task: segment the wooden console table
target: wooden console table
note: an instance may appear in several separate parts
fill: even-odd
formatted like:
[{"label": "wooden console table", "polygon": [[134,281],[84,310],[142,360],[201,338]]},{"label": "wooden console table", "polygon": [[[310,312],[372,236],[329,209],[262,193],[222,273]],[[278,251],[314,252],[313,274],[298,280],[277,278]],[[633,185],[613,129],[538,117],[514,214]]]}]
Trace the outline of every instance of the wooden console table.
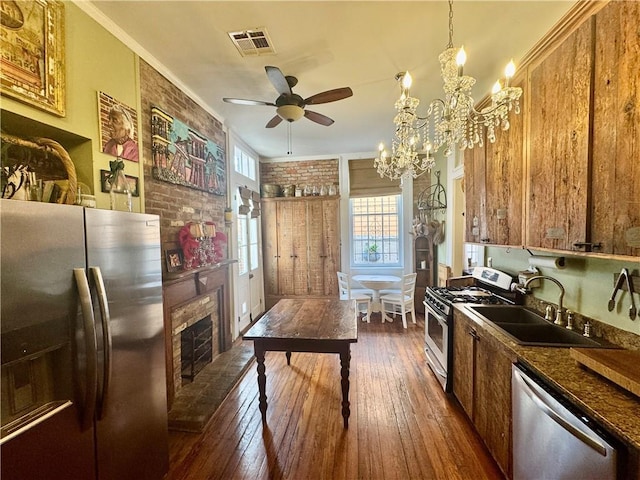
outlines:
[{"label": "wooden console table", "polygon": [[266,398],[265,351],[285,351],[289,365],[292,352],[338,353],[340,357],[342,396],[342,414],[344,421],[344,428],[348,428],[348,419],[350,414],[349,389],[350,344],[357,342],[357,322],[351,301],[331,299],[282,299],[273,307],[242,337],[246,340],[253,340],[258,373],[259,403],[263,423],[266,423],[267,397]]}]

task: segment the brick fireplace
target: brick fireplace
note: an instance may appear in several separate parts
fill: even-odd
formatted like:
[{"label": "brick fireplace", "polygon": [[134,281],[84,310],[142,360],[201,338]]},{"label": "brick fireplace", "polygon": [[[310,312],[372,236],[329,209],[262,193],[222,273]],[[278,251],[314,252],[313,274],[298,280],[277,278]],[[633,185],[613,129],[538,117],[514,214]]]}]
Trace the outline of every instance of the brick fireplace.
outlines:
[{"label": "brick fireplace", "polygon": [[167,276],[163,285],[163,300],[165,327],[167,368],[168,402],[170,407],[176,395],[183,386],[182,369],[182,332],[204,318],[211,319],[211,356],[214,358],[231,347],[231,328],[229,310],[229,267],[232,261],[225,261],[218,265]]}]

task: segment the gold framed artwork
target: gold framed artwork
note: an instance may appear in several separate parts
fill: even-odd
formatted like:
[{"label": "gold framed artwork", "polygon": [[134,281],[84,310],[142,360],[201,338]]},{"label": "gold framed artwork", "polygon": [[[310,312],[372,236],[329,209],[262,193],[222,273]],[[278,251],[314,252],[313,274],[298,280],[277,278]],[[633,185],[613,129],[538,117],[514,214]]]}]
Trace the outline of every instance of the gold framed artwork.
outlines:
[{"label": "gold framed artwork", "polygon": [[0,5],[0,49],[3,53],[0,59],[0,90],[2,94],[59,116],[65,116],[66,91],[65,86],[65,39],[64,6],[63,2],[56,0],[1,0]]},{"label": "gold framed artwork", "polygon": [[138,131],[137,127],[138,123],[137,111],[133,108],[117,100],[104,92],[98,92],[99,121],[101,145],[104,153],[135,162],[139,162],[138,137]]}]

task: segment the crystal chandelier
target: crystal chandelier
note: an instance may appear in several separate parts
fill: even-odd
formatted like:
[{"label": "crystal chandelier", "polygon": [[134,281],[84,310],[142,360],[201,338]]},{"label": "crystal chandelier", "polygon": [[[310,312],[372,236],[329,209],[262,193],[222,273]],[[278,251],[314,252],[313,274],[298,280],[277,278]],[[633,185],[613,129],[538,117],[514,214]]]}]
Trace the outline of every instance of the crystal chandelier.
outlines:
[{"label": "crystal chandelier", "polygon": [[449,0],[449,42],[445,51],[440,54],[441,75],[444,82],[445,99],[436,99],[430,102],[425,118],[417,115],[418,99],[410,96],[410,89],[412,81],[409,72],[397,73],[396,80],[400,82],[401,94],[395,105],[397,113],[393,120],[396,128],[390,155],[382,142],[379,146],[379,154],[373,163],[381,177],[387,176],[392,179],[400,178],[402,182],[406,179],[415,178],[431,168],[434,163],[433,153],[444,147],[444,155],[449,157],[455,144],[461,149],[472,148],[476,145],[482,147],[485,134],[491,143],[495,141],[495,129],[509,130],[508,114],[512,110],[520,114],[519,100],[523,89],[509,85],[515,71],[515,66],[512,61],[507,65],[503,84],[498,80],[494,85],[491,95],[491,103],[479,111],[475,109],[475,101],[471,95],[471,90],[476,81],[473,77],[463,74],[463,66],[467,59],[463,48],[458,49],[453,46],[453,1]]}]

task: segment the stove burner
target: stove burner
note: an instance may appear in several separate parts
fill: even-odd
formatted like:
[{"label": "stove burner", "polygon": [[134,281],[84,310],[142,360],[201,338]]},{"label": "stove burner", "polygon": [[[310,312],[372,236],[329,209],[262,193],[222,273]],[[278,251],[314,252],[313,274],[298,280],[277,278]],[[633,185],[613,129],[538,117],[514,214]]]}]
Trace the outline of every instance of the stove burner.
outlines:
[{"label": "stove burner", "polygon": [[482,287],[474,286],[446,287],[434,287],[426,288],[425,297],[425,302],[432,306],[436,310],[441,312],[447,317],[451,310],[451,306],[455,303],[488,304],[495,305],[509,303],[504,297],[497,295],[491,291]]}]

